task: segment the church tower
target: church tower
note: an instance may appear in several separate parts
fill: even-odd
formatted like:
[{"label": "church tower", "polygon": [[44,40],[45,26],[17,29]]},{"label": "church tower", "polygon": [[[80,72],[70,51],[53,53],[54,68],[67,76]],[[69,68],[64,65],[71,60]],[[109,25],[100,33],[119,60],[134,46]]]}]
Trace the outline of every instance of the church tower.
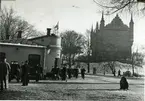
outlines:
[{"label": "church tower", "polygon": [[99,26],[97,21],[96,23],[96,27],[95,32],[97,33],[99,30]]},{"label": "church tower", "polygon": [[102,30],[103,29],[105,25],[104,14],[102,11],[102,16],[100,24],[100,30]]},{"label": "church tower", "polygon": [[92,49],[93,42],[94,38],[93,40],[94,35],[92,34],[94,34],[93,29],[93,25],[92,25],[90,33],[90,41],[91,43],[90,48]]},{"label": "church tower", "polygon": [[131,15],[131,19],[129,24],[130,32],[129,30],[130,34],[130,38],[131,44],[132,45],[134,40],[133,39],[134,28],[134,24],[132,14]]}]

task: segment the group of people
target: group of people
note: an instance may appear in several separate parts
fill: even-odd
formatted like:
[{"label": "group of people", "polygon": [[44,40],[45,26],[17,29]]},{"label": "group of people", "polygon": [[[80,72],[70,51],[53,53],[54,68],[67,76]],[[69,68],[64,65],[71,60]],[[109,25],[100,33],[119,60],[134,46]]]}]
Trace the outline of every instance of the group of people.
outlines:
[{"label": "group of people", "polygon": [[[17,76],[21,76],[20,79],[21,77],[22,86],[27,86],[29,82],[29,78],[30,80],[31,76],[35,76],[35,79],[37,83],[40,79],[40,75],[42,74],[42,70],[43,71],[41,66],[39,65],[41,64],[37,64],[34,66],[33,67],[29,65],[28,61],[24,61],[26,62],[21,64],[23,65],[20,66],[20,75]],[[17,72],[16,74],[18,74]]]},{"label": "group of people", "polygon": [[[79,68],[67,68],[65,65],[61,68],[57,68],[59,67],[54,68],[54,66],[51,71],[51,72],[53,76],[52,75],[52,79],[57,80],[61,79],[62,80],[66,80],[67,78],[70,79],[73,77],[78,78],[79,70]],[[86,71],[82,66],[81,71],[81,75],[84,80],[85,77],[85,71]]]},{"label": "group of people", "polygon": [[[17,71],[19,67],[17,68],[16,69],[16,74],[14,75],[12,74],[14,73],[11,67],[13,65],[10,65],[7,61],[6,57],[2,57],[0,61],[0,87],[1,85],[0,90],[3,91],[4,89],[8,89],[9,85],[9,82],[12,78],[12,76],[17,76],[19,75],[17,73],[19,72]],[[28,64],[27,60],[23,66],[22,64],[22,85],[28,85]]]},{"label": "group of people", "polygon": [[[29,82],[30,70],[30,64],[29,66],[28,61],[23,62],[25,63],[22,62],[21,66],[17,63],[19,62],[14,61],[9,64],[7,61],[6,57],[1,57],[0,62],[0,87],[1,85],[0,90],[3,91],[4,89],[8,89],[9,83],[11,80],[15,78],[17,81],[18,83],[20,79],[22,83],[22,86],[27,86]],[[37,83],[40,78],[40,73],[42,70],[41,71],[39,67],[41,66],[38,64],[34,67],[35,69],[35,78]]]}]

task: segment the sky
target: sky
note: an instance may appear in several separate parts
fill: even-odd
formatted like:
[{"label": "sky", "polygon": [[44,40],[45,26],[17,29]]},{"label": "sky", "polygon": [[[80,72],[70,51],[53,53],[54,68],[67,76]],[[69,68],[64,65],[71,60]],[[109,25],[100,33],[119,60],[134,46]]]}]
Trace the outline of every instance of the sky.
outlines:
[{"label": "sky", "polygon": [[[102,8],[101,10],[99,7],[92,1],[94,0],[17,0],[13,1],[13,0],[8,1],[2,0],[2,7],[12,7],[16,11],[17,15],[21,16],[22,18],[26,20],[31,24],[35,26],[39,31],[43,31],[46,32],[46,28],[50,28],[56,25],[59,20],[59,32],[62,32],[66,30],[74,30],[79,33],[84,34],[85,34],[86,30],[86,29],[90,29],[92,25],[95,27],[97,20],[100,24]],[[136,14],[135,13],[133,17],[134,23],[134,43],[135,47],[138,47],[142,49],[143,45],[145,48],[145,17],[141,15]],[[129,25],[130,19],[130,14],[125,12],[126,13],[119,13],[119,15],[122,20],[125,24]],[[105,25],[106,24],[110,23],[115,16],[117,14],[112,14],[114,15],[104,16],[105,21]]]}]

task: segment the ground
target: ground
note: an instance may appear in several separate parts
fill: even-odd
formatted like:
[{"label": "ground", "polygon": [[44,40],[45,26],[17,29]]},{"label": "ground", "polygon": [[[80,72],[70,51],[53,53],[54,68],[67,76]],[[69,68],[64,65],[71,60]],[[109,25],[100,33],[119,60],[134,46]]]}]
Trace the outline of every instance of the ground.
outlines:
[{"label": "ground", "polygon": [[129,90],[125,91],[121,90],[119,90],[120,86],[119,85],[120,77],[105,76],[99,76],[87,75],[85,79],[84,80],[80,77],[77,79],[73,78],[69,80],[65,81],[59,81],[61,80],[56,81],[48,80],[42,80],[37,83],[34,81],[30,81],[29,85],[27,86],[21,86],[21,83],[16,83],[16,81],[12,81],[9,85],[9,89],[2,92],[0,92],[0,100],[86,100],[105,101],[144,101],[144,79],[138,78],[139,79],[133,78],[129,78],[127,79],[129,83]]}]

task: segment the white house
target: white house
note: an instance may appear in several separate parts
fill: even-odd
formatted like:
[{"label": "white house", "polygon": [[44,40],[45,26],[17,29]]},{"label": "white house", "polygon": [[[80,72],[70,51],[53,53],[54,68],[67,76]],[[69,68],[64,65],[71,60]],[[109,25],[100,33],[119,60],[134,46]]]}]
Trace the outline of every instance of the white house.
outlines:
[{"label": "white house", "polygon": [[17,39],[9,40],[0,41],[0,59],[3,55],[7,57],[8,62],[14,61],[18,61],[19,65],[20,64],[25,61],[28,60],[30,65],[35,66],[33,65],[39,64],[43,67],[43,71],[44,75],[48,72],[50,72],[52,68],[53,67],[60,66],[60,62],[61,46],[61,37],[57,35],[53,34],[50,33],[51,29],[49,28],[47,28],[47,35],[42,36],[29,39],[22,39],[21,36],[21,32],[18,33],[18,37],[19,36]]}]

